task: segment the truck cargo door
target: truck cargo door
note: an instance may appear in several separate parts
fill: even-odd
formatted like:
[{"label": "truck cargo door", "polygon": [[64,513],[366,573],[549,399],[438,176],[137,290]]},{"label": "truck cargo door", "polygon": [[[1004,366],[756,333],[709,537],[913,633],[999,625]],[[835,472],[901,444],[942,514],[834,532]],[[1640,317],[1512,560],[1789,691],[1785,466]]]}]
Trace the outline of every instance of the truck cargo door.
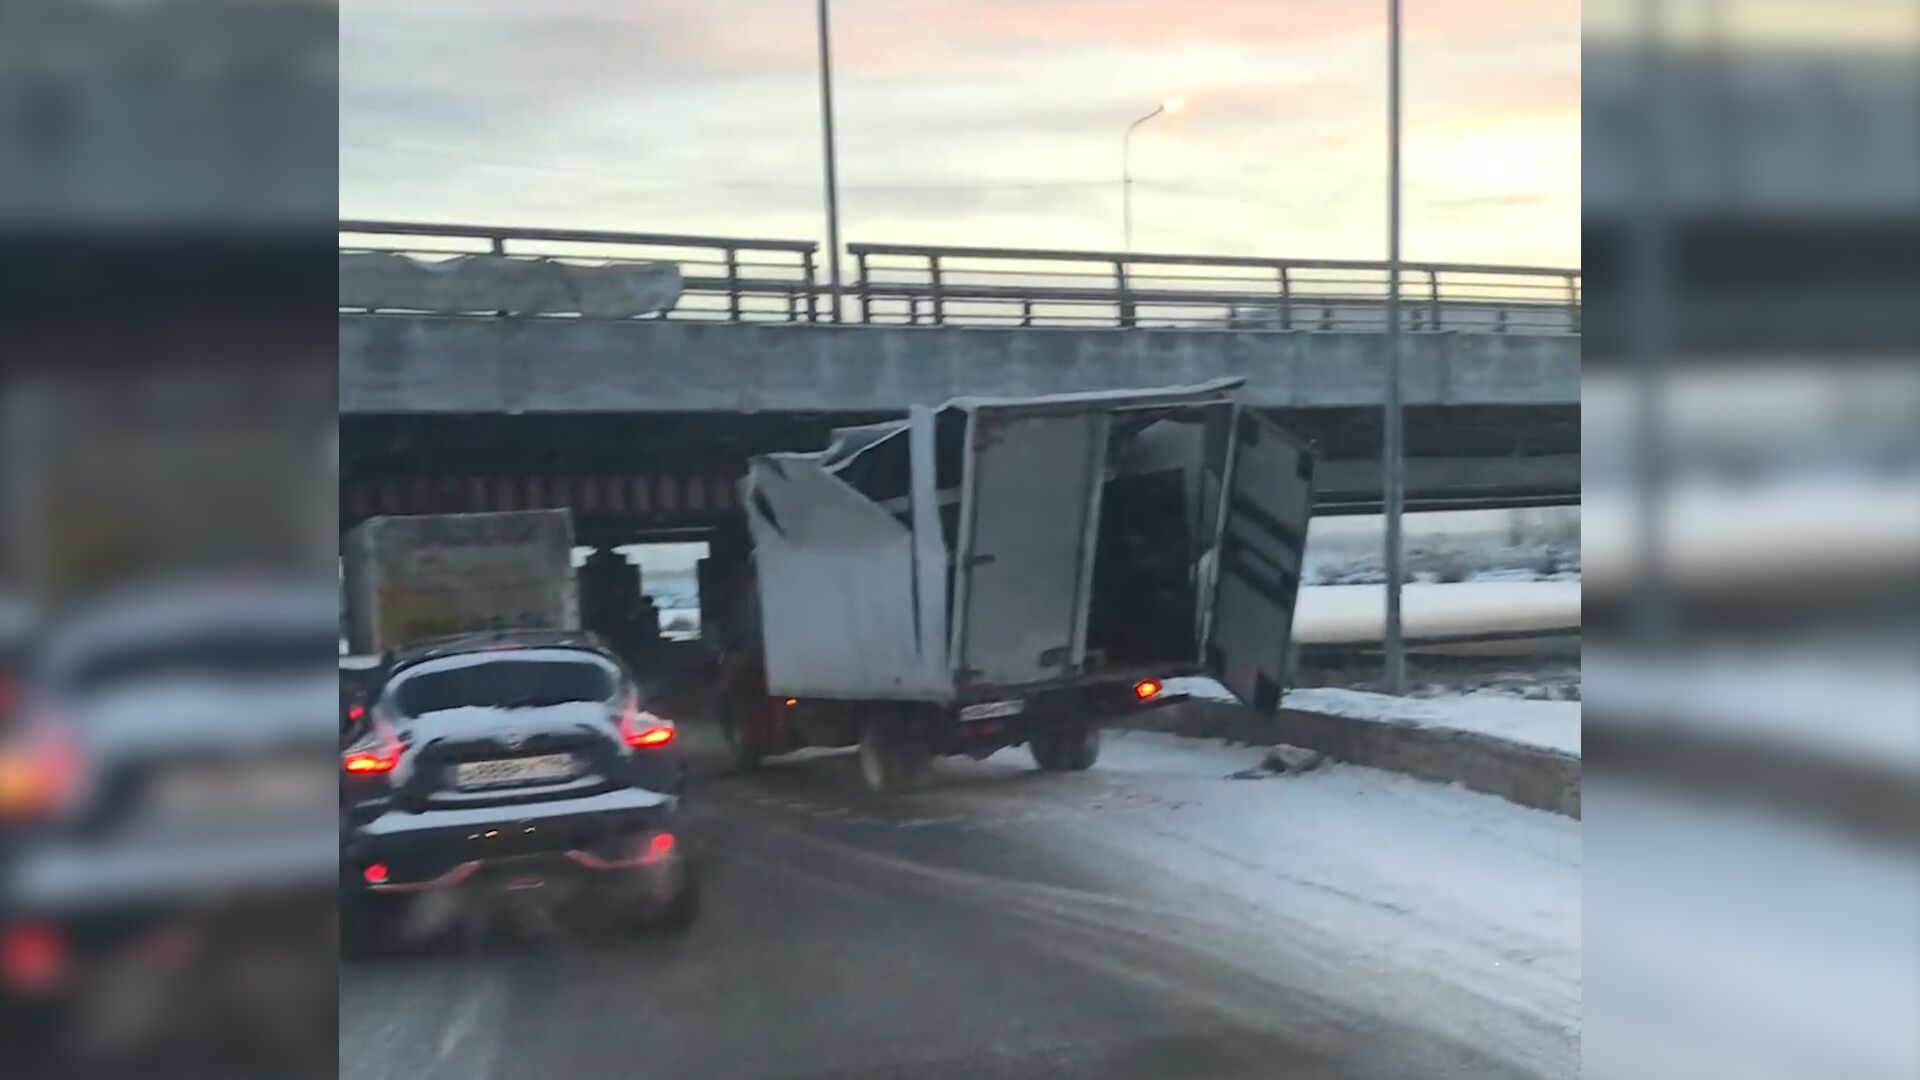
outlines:
[{"label": "truck cargo door", "polygon": [[1072,675],[1079,664],[1091,554],[1090,528],[1097,519],[1097,500],[1104,461],[1107,415],[1097,410],[1028,414],[982,409],[972,416],[956,567],[955,677],[959,686],[1019,684]]},{"label": "truck cargo door", "polygon": [[1203,658],[1210,673],[1244,702],[1267,714],[1276,712],[1288,672],[1289,651],[1310,510],[1315,459],[1311,449],[1274,424],[1243,407],[1235,418],[1221,538],[1217,547],[1215,585],[1204,632]]}]

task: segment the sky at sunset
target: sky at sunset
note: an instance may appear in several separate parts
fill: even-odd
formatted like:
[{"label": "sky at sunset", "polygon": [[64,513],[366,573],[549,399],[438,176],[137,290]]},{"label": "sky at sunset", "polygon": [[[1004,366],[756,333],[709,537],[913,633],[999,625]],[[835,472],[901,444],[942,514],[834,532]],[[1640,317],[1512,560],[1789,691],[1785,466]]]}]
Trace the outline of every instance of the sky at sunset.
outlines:
[{"label": "sky at sunset", "polygon": [[[1186,109],[1143,126],[1135,142],[1135,248],[1142,250],[1374,259],[1385,255],[1385,2],[1375,0],[833,0],[843,240],[1111,249],[1121,246],[1120,153],[1126,125],[1168,95],[1185,98]],[[341,7],[341,216],[823,239],[813,0],[344,0]],[[1578,265],[1580,255],[1580,7],[1570,0],[1405,0],[1405,256],[1410,259]]]}]

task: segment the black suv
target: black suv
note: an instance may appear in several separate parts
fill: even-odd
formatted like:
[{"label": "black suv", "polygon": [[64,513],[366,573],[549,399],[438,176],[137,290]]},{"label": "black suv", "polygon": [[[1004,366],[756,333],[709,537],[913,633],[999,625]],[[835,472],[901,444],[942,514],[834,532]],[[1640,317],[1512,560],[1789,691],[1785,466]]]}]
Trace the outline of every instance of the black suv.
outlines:
[{"label": "black suv", "polygon": [[343,735],[341,856],[343,923],[349,949],[369,947],[403,925],[410,900],[495,898],[515,892],[551,910],[681,924],[692,914],[692,890],[683,841],[672,829],[686,774],[673,722],[648,711],[635,681],[619,661],[590,636],[517,631],[440,640],[391,657],[378,695]]}]

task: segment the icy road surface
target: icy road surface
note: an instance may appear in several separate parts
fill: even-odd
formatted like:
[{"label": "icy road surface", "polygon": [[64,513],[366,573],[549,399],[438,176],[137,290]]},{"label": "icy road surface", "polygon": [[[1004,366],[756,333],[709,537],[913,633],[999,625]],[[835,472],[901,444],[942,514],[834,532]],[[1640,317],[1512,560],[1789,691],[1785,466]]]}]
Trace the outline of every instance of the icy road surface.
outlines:
[{"label": "icy road surface", "polygon": [[913,1078],[1572,1077],[1580,1070],[1581,839],[1579,822],[1462,791],[1342,765],[1295,777],[1231,778],[1259,762],[1261,751],[1138,732],[1109,734],[1100,763],[1088,774],[1038,774],[1020,749],[980,762],[942,760],[927,792],[887,800],[860,793],[851,757],[825,753],[773,764],[756,777],[703,777],[684,830],[705,857],[706,910],[687,938],[593,939],[561,931],[466,937],[419,955],[342,968],[341,1077],[512,1077]]}]

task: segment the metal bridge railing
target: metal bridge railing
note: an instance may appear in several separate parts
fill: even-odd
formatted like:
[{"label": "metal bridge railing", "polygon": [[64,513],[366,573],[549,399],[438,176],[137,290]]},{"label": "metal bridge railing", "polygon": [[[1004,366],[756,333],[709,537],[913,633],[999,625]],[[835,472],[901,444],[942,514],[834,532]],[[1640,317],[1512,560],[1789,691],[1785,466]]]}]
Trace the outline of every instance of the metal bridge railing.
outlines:
[{"label": "metal bridge railing", "polygon": [[[1380,262],[855,243],[846,247],[857,271],[844,293],[843,318],[860,324],[960,326],[1203,327],[1252,330],[1375,331],[1385,329],[1388,268]],[[531,229],[344,220],[339,225],[341,253],[379,251],[430,259],[482,253],[580,266],[673,263],[683,276],[680,298],[662,318],[736,321],[830,322],[832,307],[813,241],[560,229]],[[1578,335],[1581,321],[1581,273],[1576,269],[1446,263],[1407,263],[1401,268],[1403,319],[1408,330]]]},{"label": "metal bridge railing", "polygon": [[[1257,258],[857,243],[848,245],[857,265],[857,317],[865,323],[1041,326],[1194,327],[1293,330],[1384,330],[1389,269],[1384,262]],[[1407,329],[1485,332],[1579,333],[1580,271],[1534,267],[1440,263],[1405,263],[1401,275],[1403,315]]]},{"label": "metal bridge railing", "polygon": [[339,223],[340,252],[395,252],[427,260],[465,254],[488,254],[585,266],[623,264],[668,263],[678,266],[682,276],[681,296],[666,317],[734,321],[817,321],[830,317],[816,271],[818,244],[811,241],[567,229],[539,229],[343,220]]}]

